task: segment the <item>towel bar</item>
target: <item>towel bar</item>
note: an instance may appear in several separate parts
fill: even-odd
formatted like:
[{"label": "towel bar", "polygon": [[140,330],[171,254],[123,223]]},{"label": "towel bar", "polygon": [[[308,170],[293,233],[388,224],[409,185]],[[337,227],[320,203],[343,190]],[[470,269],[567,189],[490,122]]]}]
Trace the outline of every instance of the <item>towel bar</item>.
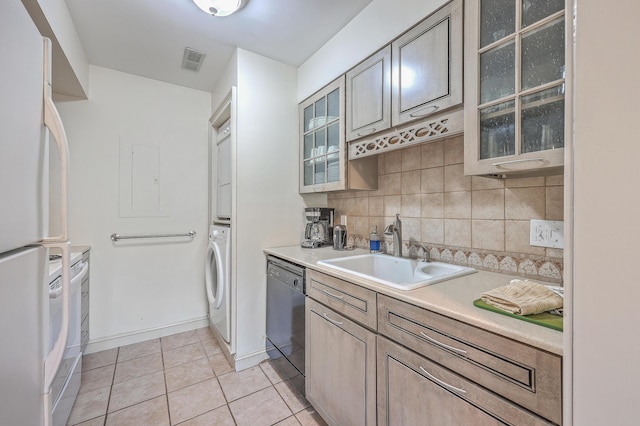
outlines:
[{"label": "towel bar", "polygon": [[187,233],[181,234],[161,234],[139,235],[135,235],[123,236],[116,233],[111,234],[110,239],[114,242],[124,239],[140,239],[159,238],[182,237],[190,237],[192,240],[196,235],[196,231],[192,230]]}]

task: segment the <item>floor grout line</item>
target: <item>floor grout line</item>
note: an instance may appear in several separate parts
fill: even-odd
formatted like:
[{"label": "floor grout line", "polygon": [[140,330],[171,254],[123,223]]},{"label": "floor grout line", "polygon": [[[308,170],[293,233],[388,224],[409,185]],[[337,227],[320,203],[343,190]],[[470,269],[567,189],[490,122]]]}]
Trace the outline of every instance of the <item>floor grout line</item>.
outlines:
[{"label": "floor grout line", "polygon": [[[222,352],[207,353],[206,345],[211,350],[207,343],[213,339],[204,332],[195,331],[197,342],[191,341],[193,336],[184,336],[184,342],[177,336],[175,341],[167,336],[163,338],[158,338],[159,352],[146,353],[129,359],[122,360],[123,352],[122,347],[116,348],[115,360],[113,364],[113,374],[109,385],[107,402],[105,412],[90,419],[82,419],[82,423],[104,417],[102,425],[107,425],[109,417],[124,410],[130,409],[159,397],[163,395],[167,418],[170,426],[175,421],[172,417],[169,395],[175,392],[181,391],[191,386],[195,386],[214,379],[222,397],[224,404],[186,419],[180,419],[180,424],[191,421],[225,407],[225,417],[237,425],[239,420],[231,409],[231,404],[271,388],[276,394],[269,393],[270,397],[275,399],[275,395],[289,414],[278,422],[292,418],[299,422],[297,415],[312,408],[309,403],[300,402],[301,408],[295,413],[293,407],[298,408],[298,397],[304,398],[304,391],[300,392],[300,388],[292,380],[297,376],[289,377],[290,373],[285,372],[282,367],[268,360],[256,366],[261,375],[265,377],[267,385],[260,389],[256,389],[242,395],[230,402],[227,393],[233,388],[234,384],[227,384],[227,392],[222,386],[221,377],[242,372],[227,371],[225,366],[218,367],[223,373],[218,374],[212,363],[214,359],[219,361],[219,356]],[[109,413],[112,404],[113,390],[115,386],[158,373],[161,371],[163,375],[164,394],[147,398]],[[197,362],[205,359],[211,372],[212,376],[207,378],[196,377],[194,382],[187,381],[188,384],[170,391],[167,378],[167,371],[189,364]],[[129,379],[119,383],[115,383],[119,365],[133,360],[160,353],[162,369]],[[199,342],[199,348],[205,356],[184,362],[179,358],[180,363],[167,369],[165,353],[171,351],[189,346]],[[283,392],[292,393],[285,398],[276,385],[281,385]],[[95,367],[88,371],[112,365],[108,364]],[[163,339],[167,339],[165,345],[172,347],[163,348]],[[151,342],[156,339],[152,339],[139,344]],[[286,401],[290,398],[292,406]],[[235,386],[244,386],[241,382]]]}]

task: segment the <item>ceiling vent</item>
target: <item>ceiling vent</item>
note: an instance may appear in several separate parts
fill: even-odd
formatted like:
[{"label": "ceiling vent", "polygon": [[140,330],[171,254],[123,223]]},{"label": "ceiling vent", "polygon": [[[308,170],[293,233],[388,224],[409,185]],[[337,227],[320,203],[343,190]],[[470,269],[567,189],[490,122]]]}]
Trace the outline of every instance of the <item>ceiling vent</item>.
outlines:
[{"label": "ceiling vent", "polygon": [[198,72],[206,55],[205,53],[197,51],[197,50],[187,47],[184,51],[183,59],[182,64],[182,68],[196,72]]}]

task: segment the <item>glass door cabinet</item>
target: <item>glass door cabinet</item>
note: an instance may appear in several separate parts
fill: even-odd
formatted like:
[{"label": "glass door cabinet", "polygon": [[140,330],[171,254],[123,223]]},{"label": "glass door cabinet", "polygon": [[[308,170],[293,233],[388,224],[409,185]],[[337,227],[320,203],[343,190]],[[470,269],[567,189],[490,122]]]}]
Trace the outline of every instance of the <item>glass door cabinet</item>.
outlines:
[{"label": "glass door cabinet", "polygon": [[300,106],[300,119],[302,146],[302,164],[300,188],[300,192],[325,191],[335,189],[340,189],[340,182],[345,180],[343,163],[341,154],[344,150],[344,76],[324,88],[305,101]]},{"label": "glass door cabinet", "polygon": [[300,136],[300,182],[299,193],[324,192],[353,189],[372,190],[377,188],[377,157],[348,161],[345,137],[345,76],[343,75],[299,104]]},{"label": "glass door cabinet", "polygon": [[469,175],[536,175],[561,173],[564,160],[566,48],[566,20],[563,0],[480,0],[467,3],[466,17],[465,62],[465,173]]}]

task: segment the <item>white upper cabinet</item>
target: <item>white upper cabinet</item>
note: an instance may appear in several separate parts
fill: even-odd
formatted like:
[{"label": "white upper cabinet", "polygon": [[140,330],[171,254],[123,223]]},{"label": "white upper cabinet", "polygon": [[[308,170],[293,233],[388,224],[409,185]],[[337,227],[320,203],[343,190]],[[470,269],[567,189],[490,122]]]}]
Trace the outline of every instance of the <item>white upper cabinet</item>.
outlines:
[{"label": "white upper cabinet", "polygon": [[482,0],[466,3],[465,64],[465,173],[469,175],[494,175],[501,176],[516,175],[561,174],[564,161],[565,112],[565,40],[567,27],[563,0]]},{"label": "white upper cabinet", "polygon": [[429,116],[463,102],[463,73],[463,15],[462,0],[455,0],[437,11],[419,24],[401,36],[392,43],[392,123],[396,125]]},{"label": "white upper cabinet", "polygon": [[346,73],[346,104],[347,142],[390,128],[391,122],[391,46],[388,45]]}]

